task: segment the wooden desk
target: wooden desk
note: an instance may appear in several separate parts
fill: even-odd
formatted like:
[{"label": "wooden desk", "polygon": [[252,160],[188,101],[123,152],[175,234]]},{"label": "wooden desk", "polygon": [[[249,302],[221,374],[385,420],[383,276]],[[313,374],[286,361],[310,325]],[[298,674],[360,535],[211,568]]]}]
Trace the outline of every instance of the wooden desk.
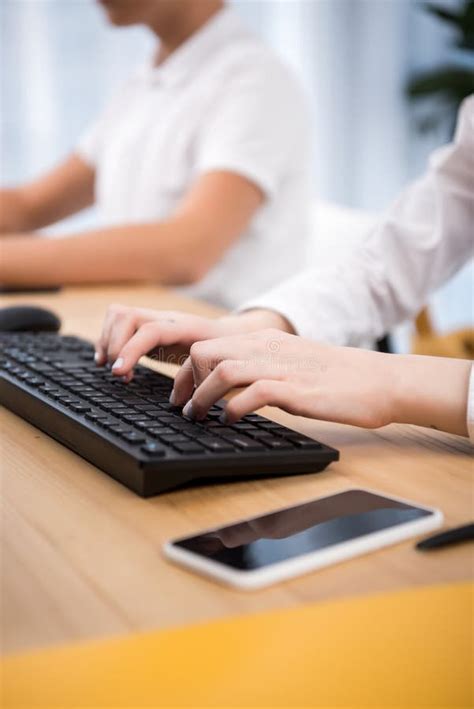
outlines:
[{"label": "wooden desk", "polygon": [[[230,590],[172,565],[163,559],[159,550],[165,540],[210,526],[355,486],[364,486],[442,508],[448,525],[464,522],[472,516],[472,463],[469,444],[465,439],[407,426],[393,426],[372,432],[344,426],[310,421],[267,410],[272,417],[340,449],[341,461],[320,474],[195,488],[143,500],[64,447],[8,411],[1,410],[2,535],[1,558],[2,642],[4,653],[143,630],[151,630],[242,613],[292,606],[311,601],[470,578],[473,560],[468,545],[424,555],[414,550],[412,541],[252,594]],[[27,297],[5,296],[0,303],[32,302],[51,308],[63,318],[63,331],[94,338],[99,334],[103,313],[110,301],[168,309],[185,309],[202,314],[218,314],[218,309],[185,300],[166,290],[143,287],[70,289],[62,293]]]}]

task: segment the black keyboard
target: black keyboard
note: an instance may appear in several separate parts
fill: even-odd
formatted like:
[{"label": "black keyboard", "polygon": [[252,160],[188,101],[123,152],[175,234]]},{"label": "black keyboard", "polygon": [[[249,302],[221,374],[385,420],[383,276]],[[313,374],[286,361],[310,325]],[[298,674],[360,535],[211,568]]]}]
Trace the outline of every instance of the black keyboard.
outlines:
[{"label": "black keyboard", "polygon": [[168,402],[173,380],[142,366],[137,366],[133,382],[123,384],[105,368],[98,368],[93,361],[93,345],[79,338],[48,333],[0,333],[0,403],[51,436],[142,496],[149,496],[196,481],[204,482],[317,472],[339,457],[336,450],[253,413],[231,426],[219,422],[222,405],[214,405],[203,422],[188,421],[179,410]]}]

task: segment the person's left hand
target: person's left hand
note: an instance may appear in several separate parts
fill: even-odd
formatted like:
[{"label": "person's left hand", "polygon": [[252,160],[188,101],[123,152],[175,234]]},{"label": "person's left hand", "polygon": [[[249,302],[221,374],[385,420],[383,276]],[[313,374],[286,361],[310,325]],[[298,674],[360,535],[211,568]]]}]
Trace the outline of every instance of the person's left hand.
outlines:
[{"label": "person's left hand", "polygon": [[209,408],[232,388],[244,386],[248,387],[228,402],[223,419],[231,424],[248,413],[267,405],[277,406],[292,414],[373,428],[390,423],[393,419],[393,405],[396,389],[396,358],[375,352],[320,344],[276,330],[265,330],[259,332],[207,340],[192,345],[189,357],[177,375],[171,400],[178,406],[186,405],[183,411],[184,415],[198,420],[204,418]]}]

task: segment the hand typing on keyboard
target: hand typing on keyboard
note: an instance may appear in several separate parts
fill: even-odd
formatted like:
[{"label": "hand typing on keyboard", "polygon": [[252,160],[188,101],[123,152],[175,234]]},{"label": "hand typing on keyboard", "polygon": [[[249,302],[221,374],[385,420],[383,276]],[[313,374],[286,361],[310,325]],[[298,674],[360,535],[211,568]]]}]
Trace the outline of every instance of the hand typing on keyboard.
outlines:
[{"label": "hand typing on keyboard", "polygon": [[[213,320],[174,311],[157,311],[114,305],[108,309],[100,339],[96,347],[96,363],[112,363],[112,373],[126,382],[131,380],[134,368],[141,356],[162,347],[162,355],[166,356],[166,347],[180,345],[190,353],[176,379],[170,402],[184,408],[183,412],[186,417],[196,420],[204,419],[212,406],[233,388],[247,386],[247,390],[236,396],[222,414],[222,422],[233,422],[265,405],[276,405],[293,414],[368,427],[381,426],[392,421],[391,398],[379,396],[391,379],[386,370],[388,361],[372,353],[321,345],[288,334],[289,324],[279,315],[263,309]],[[272,322],[277,325],[278,329],[261,329]]]},{"label": "hand typing on keyboard", "polygon": [[189,417],[198,420],[205,416],[210,407],[234,387],[248,387],[227,403],[223,421],[231,424],[247,414],[266,405],[278,406],[288,412],[296,415],[357,425],[370,428],[382,426],[393,421],[393,397],[389,395],[395,383],[390,368],[392,360],[390,355],[383,356],[379,353],[321,344],[276,330],[266,330],[243,335],[237,335],[196,343],[191,347],[190,356],[176,376],[171,402],[179,406],[184,406],[183,413]]},{"label": "hand typing on keyboard", "polygon": [[131,380],[132,370],[142,356],[159,350],[158,354],[167,357],[168,353],[175,354],[177,348],[187,353],[193,342],[253,331],[268,327],[277,327],[283,330],[290,328],[283,317],[269,311],[257,310],[246,313],[213,319],[174,311],[156,311],[148,309],[134,308],[121,305],[111,305],[107,311],[100,338],[96,346],[95,360],[98,365],[112,364],[114,373]]},{"label": "hand typing on keyboard", "polygon": [[170,400],[179,407],[184,405],[183,414],[199,421],[212,405],[234,387],[248,387],[228,402],[222,420],[230,425],[249,412],[267,405],[277,406],[295,415],[372,428],[395,422],[428,426],[467,436],[466,402],[471,366],[470,361],[445,358],[387,354],[348,347],[325,345],[276,330],[266,330],[242,335],[236,335],[196,343],[191,347],[190,356],[176,376],[174,389]]}]

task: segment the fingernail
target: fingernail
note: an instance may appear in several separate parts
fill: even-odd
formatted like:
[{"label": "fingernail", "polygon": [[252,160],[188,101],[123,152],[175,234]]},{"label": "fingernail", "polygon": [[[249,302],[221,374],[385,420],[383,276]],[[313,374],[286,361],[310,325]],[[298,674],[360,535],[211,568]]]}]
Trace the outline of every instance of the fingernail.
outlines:
[{"label": "fingernail", "polygon": [[94,355],[94,360],[97,364],[102,360],[102,356],[97,350]]},{"label": "fingernail", "polygon": [[219,420],[222,424],[227,425],[229,422],[229,420],[226,412],[224,410],[220,416],[219,415]]},{"label": "fingernail", "polygon": [[184,407],[182,412],[185,417],[192,419],[194,418],[192,402],[192,400],[189,400],[187,404]]},{"label": "fingernail", "polygon": [[121,357],[119,357],[114,363],[112,366],[112,369],[117,369],[122,367],[124,363],[124,359]]},{"label": "fingernail", "polygon": [[170,394],[169,401],[169,402],[171,405],[175,405],[176,403],[176,396],[174,388],[173,388]]}]

